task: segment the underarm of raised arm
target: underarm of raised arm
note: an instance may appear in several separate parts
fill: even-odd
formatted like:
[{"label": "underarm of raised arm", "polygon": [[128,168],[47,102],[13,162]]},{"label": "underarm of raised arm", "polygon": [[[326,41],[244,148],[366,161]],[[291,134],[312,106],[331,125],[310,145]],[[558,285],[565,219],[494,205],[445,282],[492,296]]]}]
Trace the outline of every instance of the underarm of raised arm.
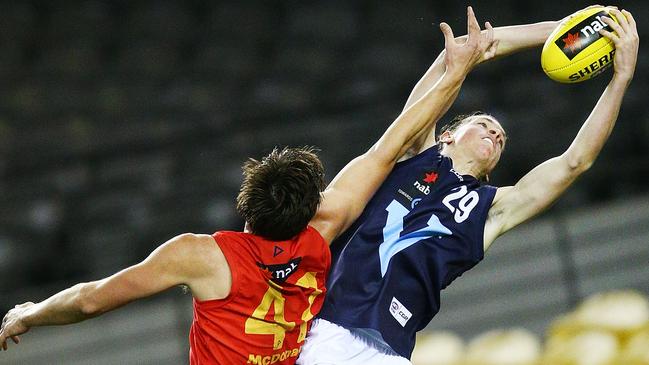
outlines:
[{"label": "underarm of raised arm", "polygon": [[541,164],[528,173],[513,186],[499,189],[490,210],[490,218],[498,222],[498,235],[502,234],[510,229],[542,212],[554,203],[558,198],[575,180],[583,171],[576,169],[569,164],[564,155],[551,159]]}]

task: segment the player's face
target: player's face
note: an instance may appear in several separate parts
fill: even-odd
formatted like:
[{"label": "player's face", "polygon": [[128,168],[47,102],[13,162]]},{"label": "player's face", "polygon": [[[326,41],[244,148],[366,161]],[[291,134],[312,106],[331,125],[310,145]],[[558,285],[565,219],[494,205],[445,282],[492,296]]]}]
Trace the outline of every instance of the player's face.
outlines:
[{"label": "player's face", "polygon": [[454,139],[458,146],[463,146],[471,151],[475,158],[483,164],[487,173],[495,167],[499,160],[505,145],[506,137],[504,130],[498,121],[492,117],[488,116],[476,116],[456,130],[454,134]]}]

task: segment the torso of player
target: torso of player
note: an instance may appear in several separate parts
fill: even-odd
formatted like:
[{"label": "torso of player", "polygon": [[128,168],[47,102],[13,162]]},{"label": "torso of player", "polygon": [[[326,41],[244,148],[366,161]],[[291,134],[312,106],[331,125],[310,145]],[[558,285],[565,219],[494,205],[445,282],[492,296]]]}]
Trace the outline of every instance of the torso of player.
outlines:
[{"label": "torso of player", "polygon": [[439,292],[464,272],[479,262],[484,256],[485,223],[497,188],[482,184],[471,176],[458,174],[453,168],[452,161],[438,153],[436,145],[414,157],[397,164],[357,221],[332,244],[332,271],[327,284],[329,291],[320,316],[344,327],[376,331],[389,346],[402,356],[409,357],[413,346],[415,333],[427,325],[439,308]]},{"label": "torso of player", "polygon": [[324,284],[330,262],[329,250],[326,242],[315,229],[309,227],[292,240],[275,242],[247,233],[223,231],[213,235],[229,266],[232,282],[229,295],[223,299],[202,301],[194,299],[194,318],[190,335],[190,364],[293,364],[296,360],[313,317],[321,308],[326,290]]}]

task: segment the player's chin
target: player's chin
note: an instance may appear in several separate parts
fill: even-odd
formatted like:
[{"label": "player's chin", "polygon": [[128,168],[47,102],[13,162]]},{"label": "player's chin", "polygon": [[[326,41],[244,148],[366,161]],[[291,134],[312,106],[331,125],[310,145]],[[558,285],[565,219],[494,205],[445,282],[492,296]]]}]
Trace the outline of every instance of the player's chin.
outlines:
[{"label": "player's chin", "polygon": [[489,145],[485,144],[478,149],[478,156],[477,156],[480,161],[487,162],[493,159],[494,156],[496,152],[494,148]]}]

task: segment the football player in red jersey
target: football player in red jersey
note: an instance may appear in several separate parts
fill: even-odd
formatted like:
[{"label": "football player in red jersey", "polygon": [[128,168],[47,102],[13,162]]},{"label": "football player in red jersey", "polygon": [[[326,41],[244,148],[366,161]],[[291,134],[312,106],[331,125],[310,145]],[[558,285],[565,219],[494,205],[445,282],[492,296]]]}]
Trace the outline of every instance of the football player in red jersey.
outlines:
[{"label": "football player in red jersey", "polygon": [[182,234],[161,245],[143,261],[104,279],[75,285],[39,303],[28,302],[16,306],[5,315],[0,330],[0,342],[6,351],[8,338],[18,344],[20,335],[37,326],[69,324],[85,320],[178,285],[188,285],[194,298],[194,320],[190,334],[190,364],[294,364],[312,319],[321,307],[325,289],[324,282],[330,263],[328,244],[354,221],[397,161],[421,135],[428,124],[438,119],[450,106],[469,71],[481,60],[492,57],[495,52],[492,27],[487,23],[488,30],[482,33],[470,7],[468,13],[468,39],[460,44],[455,42],[450,27],[442,23],[446,44],[445,71],[439,81],[398,117],[367,152],[353,160],[340,172],[323,192],[324,175],[321,163],[311,149],[277,149],[259,161],[251,159],[244,164],[244,179],[237,200],[237,211],[247,220],[244,232],[219,231],[213,235]]}]

